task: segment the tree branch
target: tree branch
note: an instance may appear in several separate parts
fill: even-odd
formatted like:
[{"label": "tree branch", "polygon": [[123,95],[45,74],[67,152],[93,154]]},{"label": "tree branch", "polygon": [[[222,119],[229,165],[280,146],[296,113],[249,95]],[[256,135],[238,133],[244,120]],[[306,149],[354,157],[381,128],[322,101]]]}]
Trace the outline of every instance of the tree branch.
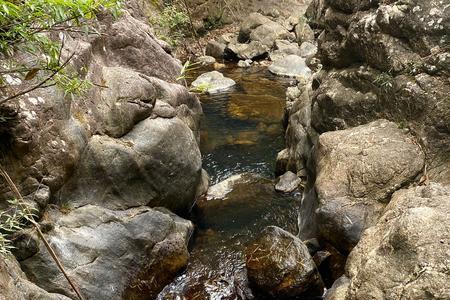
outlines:
[{"label": "tree branch", "polygon": [[63,69],[67,66],[73,57],[74,57],[75,53],[72,53],[65,61],[62,65],[55,70],[54,70],[52,74],[38,84],[30,88],[18,93],[1,100],[0,101],[0,105],[1,105],[15,98],[19,97],[28,93],[32,91],[42,87],[55,76]]}]

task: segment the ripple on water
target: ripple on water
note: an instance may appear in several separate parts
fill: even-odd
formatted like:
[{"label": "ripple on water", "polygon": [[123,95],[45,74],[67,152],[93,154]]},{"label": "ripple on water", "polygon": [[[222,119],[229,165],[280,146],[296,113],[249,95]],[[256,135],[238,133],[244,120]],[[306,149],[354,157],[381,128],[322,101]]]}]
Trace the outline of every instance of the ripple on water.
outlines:
[{"label": "ripple on water", "polygon": [[285,90],[290,80],[275,78],[263,69],[244,69],[225,68],[223,74],[237,81],[237,87],[229,93],[202,96],[204,115],[202,123],[201,147],[204,167],[211,177],[212,185],[235,174],[249,173],[222,199],[199,202],[193,213],[193,219],[196,225],[196,233],[192,241],[191,258],[186,271],[182,274],[159,295],[158,299],[232,299],[250,297],[251,293],[247,288],[245,268],[245,246],[266,226],[275,225],[296,234],[297,230],[297,209],[302,195],[284,195],[275,193],[272,180],[276,155],[284,146],[284,131],[282,124],[285,100]]}]

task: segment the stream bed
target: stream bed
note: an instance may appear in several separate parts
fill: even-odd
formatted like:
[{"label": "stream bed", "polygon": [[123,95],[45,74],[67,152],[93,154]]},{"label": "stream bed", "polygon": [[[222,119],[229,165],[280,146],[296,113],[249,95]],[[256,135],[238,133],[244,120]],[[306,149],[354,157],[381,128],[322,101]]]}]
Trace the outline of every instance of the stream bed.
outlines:
[{"label": "stream bed", "polygon": [[301,193],[285,195],[274,191],[274,167],[277,153],[284,148],[284,130],[282,124],[285,101],[285,91],[291,80],[272,76],[266,68],[254,67],[247,69],[239,69],[232,65],[218,71],[238,82],[233,90],[218,94],[201,96],[204,113],[202,122],[201,147],[203,158],[203,166],[209,174],[211,186],[220,182],[228,189],[220,199],[201,199],[193,210],[191,218],[196,226],[195,234],[191,240],[190,260],[186,270],[160,293],[157,299],[252,299],[253,295],[248,287],[245,270],[245,247],[252,240],[268,225],[276,225],[296,235],[298,209],[301,198]]}]

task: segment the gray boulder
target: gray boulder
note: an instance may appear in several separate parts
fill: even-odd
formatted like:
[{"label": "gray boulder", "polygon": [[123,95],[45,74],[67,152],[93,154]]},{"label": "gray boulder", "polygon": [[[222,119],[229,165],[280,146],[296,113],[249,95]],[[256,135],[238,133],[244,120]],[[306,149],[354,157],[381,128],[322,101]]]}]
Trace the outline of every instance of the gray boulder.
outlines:
[{"label": "gray boulder", "polygon": [[[187,242],[192,232],[192,224],[165,210],[155,210],[143,207],[122,211],[115,211],[96,206],[87,205],[64,215],[56,211],[50,211],[50,217],[53,223],[53,229],[45,234],[72,279],[77,283],[81,293],[87,299],[141,299],[142,295],[154,299],[159,291],[174,277],[177,272],[187,264],[188,259]],[[76,298],[65,279],[59,271],[42,243],[40,243],[39,252],[21,262],[22,269],[32,281],[47,291],[61,293],[74,299]]]},{"label": "gray boulder", "polygon": [[288,171],[280,177],[278,182],[275,186],[275,190],[280,192],[289,193],[290,193],[296,190],[299,186],[301,182],[301,179],[294,173],[290,171]]},{"label": "gray boulder", "polygon": [[280,59],[288,55],[300,55],[300,49],[297,43],[292,43],[286,40],[276,40],[275,43],[275,50],[271,52],[269,56],[272,61],[275,61]]},{"label": "gray boulder", "polygon": [[318,297],[323,294],[324,286],[313,260],[309,253],[307,246],[299,239],[293,235],[275,226],[269,226],[264,229],[259,237],[248,245],[246,252],[246,265],[248,277],[255,293],[262,295],[271,299],[288,299],[299,298]]},{"label": "gray boulder", "polygon": [[216,59],[212,56],[204,55],[206,56],[201,56],[196,59],[196,62],[202,65],[202,66],[206,66],[211,65],[215,63],[216,63]]},{"label": "gray boulder", "polygon": [[295,39],[291,33],[284,27],[280,24],[272,21],[269,22],[255,28],[250,35],[250,41],[257,41],[261,42],[265,46],[269,48],[269,49],[273,47],[276,40],[293,40]]},{"label": "gray boulder", "polygon": [[217,59],[221,59],[224,57],[224,53],[226,46],[226,44],[215,41],[209,41],[207,45],[206,44],[205,53],[207,55],[213,57]]},{"label": "gray boulder", "polygon": [[289,55],[276,61],[269,67],[269,71],[273,74],[283,76],[294,77],[298,76],[307,77],[311,76],[311,71],[306,64],[305,59],[297,55]]},{"label": "gray boulder", "polygon": [[232,41],[227,47],[225,51],[232,54],[230,56],[235,56],[243,60],[251,59],[252,60],[266,56],[269,50],[269,48],[258,41],[252,41],[247,44],[242,44],[235,41]]},{"label": "gray boulder", "polygon": [[242,23],[240,29],[238,37],[238,41],[241,43],[245,43],[249,41],[251,32],[258,27],[264,24],[272,22],[270,19],[263,15],[259,13],[251,13]]},{"label": "gray boulder", "polygon": [[208,72],[201,75],[191,84],[193,88],[205,88],[206,91],[211,94],[225,91],[229,90],[236,85],[235,81],[231,79],[226,77],[221,73],[217,71],[211,71],[213,72]]},{"label": "gray boulder", "polygon": [[302,57],[309,59],[315,56],[317,52],[317,45],[316,47],[313,43],[307,42],[303,42],[300,47],[299,54]]},{"label": "gray boulder", "polygon": [[346,297],[334,298],[338,300],[348,300],[371,299],[377,300],[401,298],[406,300],[425,299],[450,299],[450,291],[448,284],[450,280],[448,269],[450,262],[450,246],[448,242],[450,234],[450,188],[431,182],[428,186],[422,186],[401,190],[395,193],[379,221],[375,226],[366,231],[361,240],[349,256],[347,266],[347,275],[351,281]]},{"label": "gray boulder", "polygon": [[20,266],[16,260],[12,255],[7,256],[2,256],[0,260],[0,299],[5,300],[32,300],[36,299],[43,300],[68,300],[72,299],[63,295],[54,293],[49,293],[28,280],[26,276],[20,268]]},{"label": "gray boulder", "polygon": [[196,189],[201,177],[201,157],[196,140],[191,130],[179,118],[167,119],[160,118],[152,119],[148,118],[134,127],[134,129],[120,139],[115,139],[105,136],[93,136],[83,154],[74,175],[63,187],[60,192],[60,198],[76,207],[91,204],[101,205],[113,209],[124,209],[143,205],[156,206],[163,206],[179,212],[185,212],[191,207],[195,197]]},{"label": "gray boulder", "polygon": [[317,176],[315,186],[319,203],[317,214],[320,234],[340,250],[348,253],[355,246],[364,230],[376,223],[391,194],[398,189],[414,180],[423,168],[425,157],[420,147],[411,135],[406,134],[398,128],[396,124],[385,120],[379,120],[369,124],[345,130],[324,133],[319,138],[315,158],[316,172]]}]

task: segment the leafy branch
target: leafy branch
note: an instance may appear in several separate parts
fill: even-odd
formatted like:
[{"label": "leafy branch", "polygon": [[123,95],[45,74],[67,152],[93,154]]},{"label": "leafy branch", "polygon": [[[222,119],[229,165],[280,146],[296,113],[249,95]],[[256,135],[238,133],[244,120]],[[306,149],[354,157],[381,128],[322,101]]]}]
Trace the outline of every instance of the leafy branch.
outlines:
[{"label": "leafy branch", "polygon": [[[66,94],[75,94],[83,92],[88,86],[85,80],[80,79],[76,72],[69,72],[66,67],[73,56],[73,53],[68,60],[60,61],[64,44],[64,33],[78,32],[91,33],[92,25],[90,21],[95,19],[97,14],[102,11],[110,11],[115,17],[119,14],[122,0],[29,0],[21,1],[17,0],[11,1],[0,0],[0,57],[2,61],[0,68],[0,90],[4,94],[14,94],[0,100],[0,105],[36,89],[55,85],[63,89]],[[37,77],[41,78],[39,82],[30,88],[22,82],[31,80]],[[60,41],[54,39],[54,33],[59,33]],[[15,92],[6,91],[7,87]]]}]

